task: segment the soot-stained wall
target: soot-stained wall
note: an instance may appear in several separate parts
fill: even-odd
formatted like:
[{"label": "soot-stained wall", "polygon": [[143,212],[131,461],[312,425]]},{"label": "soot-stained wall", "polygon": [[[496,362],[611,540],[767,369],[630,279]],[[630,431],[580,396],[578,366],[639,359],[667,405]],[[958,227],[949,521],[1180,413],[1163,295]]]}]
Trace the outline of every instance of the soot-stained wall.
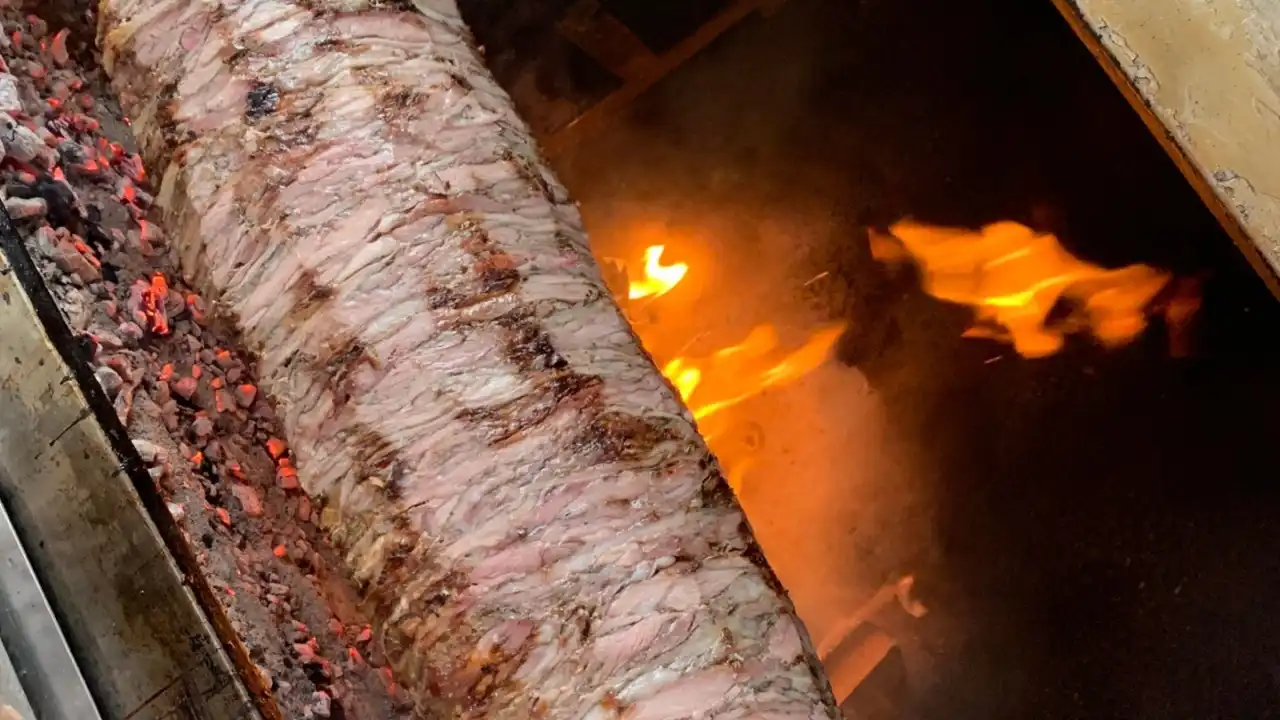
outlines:
[{"label": "soot-stained wall", "polygon": [[[778,16],[749,19],[649,93],[605,134],[572,147],[555,163],[583,207],[599,255],[635,258],[646,237],[664,237],[692,272],[660,312],[666,336],[715,344],[764,319],[796,331],[833,317],[852,323],[837,363],[744,409],[764,426],[766,458],[744,500],[773,562],[790,585],[816,638],[883,580],[914,572],[931,615],[896,628],[912,669],[910,714],[921,718],[1254,716],[1277,703],[1273,653],[1280,643],[1268,609],[1280,602],[1280,574],[1270,560],[1280,548],[1270,440],[1280,428],[1280,382],[1269,369],[1280,357],[1277,306],[1153,139],[1049,3],[792,0]],[[864,229],[906,216],[937,223],[973,225],[1010,218],[1055,231],[1076,254],[1107,265],[1142,261],[1205,279],[1205,300],[1189,357],[1172,358],[1158,322],[1138,343],[1113,353],[1076,341],[1055,358],[1025,362],[995,343],[960,339],[967,315],[924,296],[912,280],[891,281],[868,258]]]}]

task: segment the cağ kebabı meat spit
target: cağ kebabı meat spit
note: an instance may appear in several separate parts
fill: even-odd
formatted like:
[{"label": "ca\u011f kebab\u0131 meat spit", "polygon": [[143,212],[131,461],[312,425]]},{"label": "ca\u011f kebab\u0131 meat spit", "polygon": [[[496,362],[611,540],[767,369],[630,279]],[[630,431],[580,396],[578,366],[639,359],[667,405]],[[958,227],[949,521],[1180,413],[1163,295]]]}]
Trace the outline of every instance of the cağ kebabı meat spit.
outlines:
[{"label": "ca\u011f kebab\u0131 meat spit", "polygon": [[281,412],[301,480],[377,615],[381,642],[420,713],[430,717],[551,718],[837,718],[839,713],[808,638],[686,409],[642,349],[603,285],[574,204],[542,162],[528,130],[486,69],[452,0],[261,0],[101,0],[99,38],[106,68],[132,121],[187,278],[236,319],[250,349],[259,355],[261,383]]}]

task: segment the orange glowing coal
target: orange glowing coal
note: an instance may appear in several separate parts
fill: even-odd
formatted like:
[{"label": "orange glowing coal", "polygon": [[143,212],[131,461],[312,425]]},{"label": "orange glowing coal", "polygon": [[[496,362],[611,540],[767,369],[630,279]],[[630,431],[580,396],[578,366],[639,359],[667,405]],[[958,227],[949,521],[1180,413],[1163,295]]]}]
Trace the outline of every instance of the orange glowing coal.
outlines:
[{"label": "orange glowing coal", "polygon": [[1051,355],[1062,349],[1067,335],[1078,332],[1089,333],[1106,347],[1118,347],[1135,339],[1145,328],[1151,303],[1170,281],[1170,274],[1142,264],[1108,270],[1073,257],[1052,234],[1040,233],[1015,222],[998,222],[977,230],[937,227],[905,220],[890,227],[890,236],[872,237],[872,255],[884,263],[914,261],[921,269],[924,291],[940,299],[968,306],[976,312],[975,324],[965,335],[1009,342],[1021,356],[1032,358]]},{"label": "orange glowing coal", "polygon": [[[816,330],[796,349],[784,349],[776,328],[765,322],[754,327],[740,342],[715,349],[703,355],[676,355],[661,365],[662,372],[677,390],[698,423],[700,432],[726,469],[730,486],[740,491],[743,477],[751,462],[751,443],[740,442],[734,421],[725,411],[771,388],[780,387],[804,377],[825,362],[844,329],[844,324],[834,324]],[[683,279],[689,268],[684,264],[665,266],[659,262],[664,246],[656,245],[646,249],[642,278],[629,283],[629,298],[656,297],[670,291]],[[655,347],[663,330],[660,324],[646,324],[635,328],[646,347]]]},{"label": "orange glowing coal", "polygon": [[688,265],[683,262],[665,266],[661,262],[661,257],[666,248],[662,245],[654,245],[647,248],[644,253],[644,266],[642,279],[630,282],[628,298],[633,300],[664,295],[676,286],[684,277],[688,271]]}]

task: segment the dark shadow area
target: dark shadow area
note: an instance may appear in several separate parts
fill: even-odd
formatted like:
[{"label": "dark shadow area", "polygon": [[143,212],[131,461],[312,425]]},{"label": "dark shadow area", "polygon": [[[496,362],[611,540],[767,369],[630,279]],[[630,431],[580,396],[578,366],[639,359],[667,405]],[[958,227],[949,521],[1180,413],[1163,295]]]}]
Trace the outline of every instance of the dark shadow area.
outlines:
[{"label": "dark shadow area", "polygon": [[[1275,442],[1280,422],[1280,308],[1136,116],[1047,0],[792,1],[779,16],[749,20],[643,98],[611,133],[556,161],[598,237],[609,243],[609,221],[618,203],[649,205],[678,225],[682,217],[744,208],[722,262],[750,264],[756,247],[755,217],[804,214],[795,251],[814,272],[829,271],[836,280],[809,299],[830,315],[853,320],[840,357],[865,372],[917,457],[916,490],[891,531],[876,539],[913,568],[931,612],[908,652],[910,700],[902,718],[1280,718],[1280,499]],[[1110,353],[1081,340],[1054,357],[1027,362],[996,343],[960,339],[967,313],[925,297],[913,283],[892,283],[869,258],[864,230],[906,216],[935,223],[975,225],[1008,218],[1053,231],[1080,257],[1108,265],[1142,262],[1205,278],[1203,304],[1189,357],[1173,358],[1159,322],[1131,346]]]}]

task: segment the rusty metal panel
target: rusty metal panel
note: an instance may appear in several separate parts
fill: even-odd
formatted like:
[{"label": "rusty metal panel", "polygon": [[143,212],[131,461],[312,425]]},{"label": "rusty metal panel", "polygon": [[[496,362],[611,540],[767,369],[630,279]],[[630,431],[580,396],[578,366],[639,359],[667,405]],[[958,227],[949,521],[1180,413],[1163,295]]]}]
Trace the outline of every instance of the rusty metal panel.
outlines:
[{"label": "rusty metal panel", "polygon": [[1151,128],[1275,294],[1280,293],[1280,125],[1280,0],[1054,0],[1057,6]]},{"label": "rusty metal panel", "polygon": [[75,342],[6,215],[0,210],[0,497],[103,717],[131,719],[254,720],[260,717],[212,625],[191,591],[194,584],[179,568],[138,489],[150,482],[121,426],[103,422],[115,414],[85,363],[68,363],[63,353]]}]

